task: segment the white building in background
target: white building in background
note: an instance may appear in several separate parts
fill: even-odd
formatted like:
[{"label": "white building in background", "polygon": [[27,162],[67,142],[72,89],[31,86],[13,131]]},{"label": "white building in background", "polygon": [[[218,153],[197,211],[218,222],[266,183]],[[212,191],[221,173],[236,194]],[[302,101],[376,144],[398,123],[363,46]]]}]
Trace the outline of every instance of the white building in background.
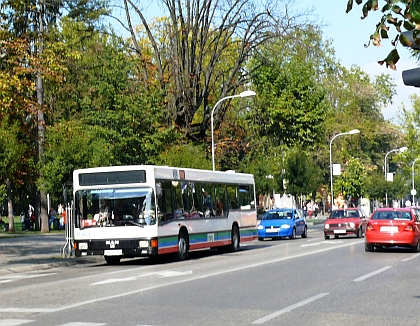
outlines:
[{"label": "white building in background", "polygon": [[296,204],[296,202],[294,196],[287,194],[279,195],[281,194],[274,194],[274,208],[286,208],[297,207]]}]

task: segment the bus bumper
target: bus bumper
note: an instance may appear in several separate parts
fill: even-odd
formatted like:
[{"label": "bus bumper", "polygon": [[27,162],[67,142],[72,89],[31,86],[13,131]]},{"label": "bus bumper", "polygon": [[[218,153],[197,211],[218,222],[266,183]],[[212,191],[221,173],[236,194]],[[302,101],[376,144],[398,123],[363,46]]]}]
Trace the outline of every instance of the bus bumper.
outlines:
[{"label": "bus bumper", "polygon": [[149,256],[153,256],[158,254],[158,243],[157,239],[125,239],[121,240],[75,240],[74,243],[75,257],[98,255],[105,256],[117,256],[130,258],[134,257]]}]

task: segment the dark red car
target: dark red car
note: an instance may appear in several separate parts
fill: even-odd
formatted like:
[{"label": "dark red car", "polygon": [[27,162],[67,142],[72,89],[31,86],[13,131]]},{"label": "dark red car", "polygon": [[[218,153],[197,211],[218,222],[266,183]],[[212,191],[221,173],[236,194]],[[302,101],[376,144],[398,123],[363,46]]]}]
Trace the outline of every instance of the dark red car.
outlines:
[{"label": "dark red car", "polygon": [[333,235],[337,240],[340,236],[349,235],[356,235],[356,237],[363,237],[366,229],[367,221],[367,217],[365,213],[360,209],[356,208],[349,208],[345,209],[341,209],[333,210],[328,219],[324,223],[323,232],[324,230],[324,238],[328,239]]},{"label": "dark red car", "polygon": [[402,246],[411,248],[415,252],[420,252],[420,245],[419,241],[420,237],[420,212],[418,208],[409,207],[407,208],[385,208],[377,209],[371,216],[366,228],[365,249],[367,251],[374,251],[375,248]]}]

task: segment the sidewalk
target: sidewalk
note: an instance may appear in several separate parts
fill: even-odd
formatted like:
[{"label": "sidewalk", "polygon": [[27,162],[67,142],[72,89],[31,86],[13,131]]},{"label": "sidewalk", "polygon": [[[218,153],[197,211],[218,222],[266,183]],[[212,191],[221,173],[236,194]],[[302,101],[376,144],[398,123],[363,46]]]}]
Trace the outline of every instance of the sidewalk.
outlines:
[{"label": "sidewalk", "polygon": [[71,258],[63,258],[60,251],[66,242],[64,232],[59,232],[40,234],[29,231],[22,234],[16,234],[5,232],[0,232],[0,275],[23,272],[31,270],[43,270],[61,266],[68,266],[87,262],[81,258],[69,257]]}]

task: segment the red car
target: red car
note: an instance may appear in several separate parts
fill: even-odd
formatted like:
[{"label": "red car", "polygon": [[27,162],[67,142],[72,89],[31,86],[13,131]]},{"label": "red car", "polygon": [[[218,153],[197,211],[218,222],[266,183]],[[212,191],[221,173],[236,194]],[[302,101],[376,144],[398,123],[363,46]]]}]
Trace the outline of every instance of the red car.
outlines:
[{"label": "red car", "polygon": [[333,210],[328,219],[324,223],[323,232],[324,230],[324,238],[328,239],[333,235],[336,239],[340,236],[349,235],[355,235],[360,238],[364,235],[366,229],[367,221],[367,217],[364,212],[360,209],[356,208],[349,208],[345,209],[341,209]]},{"label": "red car", "polygon": [[376,210],[371,216],[370,220],[367,225],[365,243],[365,250],[370,252],[374,251],[375,247],[385,247],[402,246],[411,248],[415,252],[420,252],[420,245],[419,241],[420,237],[420,211],[416,208],[382,208]]}]

